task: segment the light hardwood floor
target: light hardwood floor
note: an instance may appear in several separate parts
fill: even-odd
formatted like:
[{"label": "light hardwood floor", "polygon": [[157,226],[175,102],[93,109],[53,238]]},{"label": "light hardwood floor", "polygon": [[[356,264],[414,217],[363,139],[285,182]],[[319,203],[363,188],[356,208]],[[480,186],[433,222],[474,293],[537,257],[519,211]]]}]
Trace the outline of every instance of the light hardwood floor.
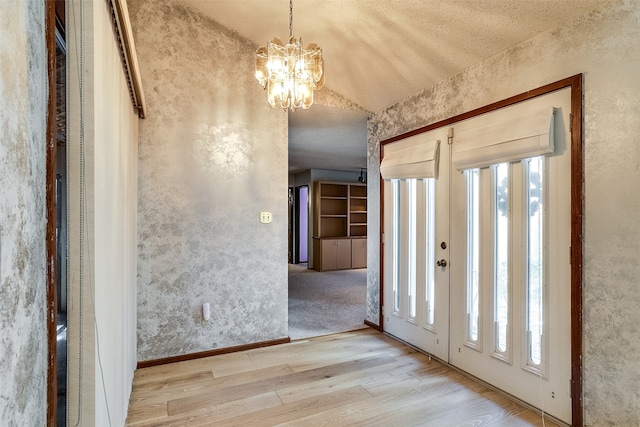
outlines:
[{"label": "light hardwood floor", "polygon": [[[128,426],[231,426],[318,425],[338,426],[351,425],[374,426],[543,426],[542,416],[469,379],[439,362],[372,329],[357,331],[292,342],[287,344],[141,369],[135,374],[127,421]],[[545,426],[556,425],[546,419]]]}]

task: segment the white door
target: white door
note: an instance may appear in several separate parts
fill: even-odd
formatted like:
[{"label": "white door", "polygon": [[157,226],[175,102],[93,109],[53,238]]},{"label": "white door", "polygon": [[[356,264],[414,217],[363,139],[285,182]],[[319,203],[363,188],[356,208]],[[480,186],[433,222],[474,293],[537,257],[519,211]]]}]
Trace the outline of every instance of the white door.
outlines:
[{"label": "white door", "polygon": [[[500,162],[452,172],[451,185],[452,264],[457,266],[451,270],[451,340],[450,363],[544,411],[566,422],[571,423],[570,381],[571,377],[570,342],[570,317],[571,159],[569,144],[570,88],[512,107],[514,117],[549,106],[554,106],[554,153],[550,155]],[[495,119],[479,117],[455,125],[456,136],[482,127]]]},{"label": "white door", "polygon": [[[398,180],[384,181],[384,330],[397,337],[566,422],[571,423],[570,295],[571,161],[569,142],[570,89],[568,88],[509,107],[509,112],[498,111],[453,124],[453,145],[441,145],[440,172],[435,180],[434,237],[423,251],[421,221],[412,217],[415,204],[416,218],[429,217],[427,212],[421,212],[420,190],[426,180]],[[553,154],[514,159],[508,149],[494,146],[478,155],[470,150],[460,154],[464,134],[468,146],[474,146],[473,132],[492,134],[492,123],[500,122],[519,127],[518,117],[547,106],[554,106]],[[420,304],[429,298],[424,296],[422,270],[429,271],[430,264],[434,266],[434,305]],[[432,131],[441,141],[447,141],[447,128]],[[431,308],[435,313],[433,325],[421,321],[429,318]],[[479,166],[473,166],[473,157],[479,157]],[[493,150],[501,153],[492,162]],[[445,260],[445,268],[433,264]],[[443,241],[447,245],[445,251],[439,246]],[[529,138],[520,145],[535,141]],[[414,292],[413,280],[419,284]],[[433,243],[434,252],[427,250]],[[418,201],[413,202],[415,191]]]},{"label": "white door", "polygon": [[443,360],[448,360],[449,342],[449,269],[447,265],[449,258],[449,150],[446,128],[423,134],[425,140],[439,141],[439,170],[436,177],[415,179],[393,179],[384,181],[384,216],[385,220],[384,239],[384,330],[400,339],[426,351]]}]

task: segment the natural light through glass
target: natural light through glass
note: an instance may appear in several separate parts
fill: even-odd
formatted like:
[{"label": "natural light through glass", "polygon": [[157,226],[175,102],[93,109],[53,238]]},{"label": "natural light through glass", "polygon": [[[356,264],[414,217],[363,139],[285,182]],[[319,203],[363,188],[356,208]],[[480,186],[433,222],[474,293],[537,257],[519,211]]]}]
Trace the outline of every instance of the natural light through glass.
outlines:
[{"label": "natural light through glass", "polygon": [[509,223],[510,219],[509,186],[509,163],[503,163],[493,167],[494,181],[495,243],[495,264],[494,303],[495,339],[496,351],[503,353],[507,350],[507,341],[508,305],[509,297],[508,293],[509,273]]},{"label": "natural light through glass", "polygon": [[426,317],[426,321],[427,325],[433,325],[435,321],[435,279],[434,275],[435,269],[435,194],[434,187],[435,179],[432,178],[424,180],[425,196],[425,277]]},{"label": "natural light through glass", "polygon": [[527,160],[528,165],[527,172],[527,240],[528,257],[527,274],[527,328],[529,339],[529,363],[536,366],[541,365],[542,357],[542,341],[544,318],[543,306],[544,294],[544,217],[543,192],[544,184],[542,179],[543,175],[544,158],[539,157]]},{"label": "natural light through glass", "polygon": [[480,211],[479,198],[479,169],[465,170],[467,185],[467,237],[468,241],[467,246],[467,339],[472,342],[478,341],[479,295],[479,265],[480,261],[479,222]]},{"label": "natural light through glass", "polygon": [[417,300],[416,302],[416,240],[417,230],[416,226],[417,208],[417,179],[407,179],[408,206],[408,229],[407,233],[408,241],[407,256],[408,272],[408,295],[409,309],[408,316],[410,320],[415,321]]},{"label": "natural light through glass", "polygon": [[394,308],[394,312],[400,312],[400,291],[399,287],[400,283],[400,264],[399,260],[400,256],[400,193],[400,180],[392,180],[392,201],[393,206],[392,215],[392,258],[392,273]]}]

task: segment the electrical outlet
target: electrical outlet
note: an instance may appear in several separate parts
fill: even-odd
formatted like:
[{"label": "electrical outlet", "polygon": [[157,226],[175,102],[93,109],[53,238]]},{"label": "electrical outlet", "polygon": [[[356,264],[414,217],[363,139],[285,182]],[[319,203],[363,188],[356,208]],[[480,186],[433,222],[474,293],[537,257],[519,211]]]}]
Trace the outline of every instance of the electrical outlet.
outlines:
[{"label": "electrical outlet", "polygon": [[267,224],[272,222],[272,213],[270,212],[261,212],[260,215],[260,222],[264,224]]},{"label": "electrical outlet", "polygon": [[209,321],[211,316],[211,312],[210,303],[203,303],[202,306],[202,312],[203,318],[205,321]]}]

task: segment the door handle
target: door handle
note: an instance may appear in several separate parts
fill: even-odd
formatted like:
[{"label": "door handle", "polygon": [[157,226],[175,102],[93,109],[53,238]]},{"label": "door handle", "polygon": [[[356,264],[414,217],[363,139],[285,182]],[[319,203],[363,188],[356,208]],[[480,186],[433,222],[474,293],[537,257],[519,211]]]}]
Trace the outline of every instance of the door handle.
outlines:
[{"label": "door handle", "polygon": [[446,267],[447,265],[447,261],[443,259],[442,260],[438,260],[436,264],[438,265],[436,266],[442,267]]}]

